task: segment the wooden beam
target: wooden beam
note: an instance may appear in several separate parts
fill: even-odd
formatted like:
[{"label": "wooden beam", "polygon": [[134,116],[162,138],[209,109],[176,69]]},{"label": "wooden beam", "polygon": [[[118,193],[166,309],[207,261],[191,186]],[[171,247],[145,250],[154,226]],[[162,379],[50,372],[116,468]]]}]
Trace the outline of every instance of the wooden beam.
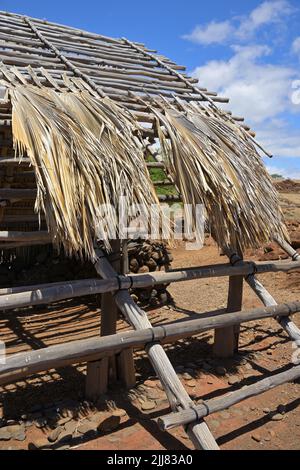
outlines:
[{"label": "wooden beam", "polygon": [[207,416],[222,410],[226,409],[251,397],[256,396],[272,389],[288,382],[292,382],[300,377],[300,366],[294,366],[288,370],[259,381],[249,386],[245,387],[240,390],[232,392],[222,397],[209,400],[202,404],[196,406],[192,409],[187,410],[183,410],[177,413],[170,414],[158,419],[158,424],[160,429],[165,431],[179,426],[186,425]]},{"label": "wooden beam", "polygon": [[0,309],[6,310],[36,305],[45,304],[71,298],[79,297],[85,295],[104,294],[102,293],[113,292],[119,289],[142,288],[163,284],[186,281],[203,278],[210,278],[228,276],[247,276],[253,274],[253,270],[258,273],[275,272],[286,272],[300,268],[300,262],[265,262],[261,263],[244,263],[234,266],[226,265],[206,266],[197,268],[187,269],[181,271],[157,272],[142,274],[133,274],[129,276],[114,276],[108,281],[95,279],[67,282],[62,286],[54,283],[45,287],[41,287],[36,291],[29,286],[27,291],[0,296]]},{"label": "wooden beam", "polygon": [[[152,342],[146,345],[146,351],[151,362],[164,388],[170,403],[171,409],[189,408],[193,403],[177,376],[172,365],[167,356],[162,346],[154,342]],[[136,330],[140,330],[152,327],[146,313],[135,304],[128,291],[121,290],[115,293],[115,299],[116,303],[127,320]],[[186,430],[195,447],[208,450],[215,450],[219,449],[217,444],[205,422],[203,421],[191,426]],[[103,252],[99,249],[99,261],[94,265],[99,275],[106,279],[110,279],[116,276],[116,272],[111,266],[105,257],[103,257]]]},{"label": "wooden beam", "polygon": [[152,328],[147,325],[142,330],[121,332],[115,335],[102,337],[98,336],[90,339],[79,340],[52,346],[37,350],[23,352],[6,357],[6,363],[0,366],[0,385],[12,382],[39,372],[74,364],[99,360],[100,357],[107,357],[124,350],[142,347],[151,342],[173,343],[180,339],[193,336],[213,329],[222,328],[266,318],[283,317],[300,312],[300,301],[267,308],[260,308],[234,313],[217,314],[213,312],[208,313],[193,320],[175,322],[156,326]]}]

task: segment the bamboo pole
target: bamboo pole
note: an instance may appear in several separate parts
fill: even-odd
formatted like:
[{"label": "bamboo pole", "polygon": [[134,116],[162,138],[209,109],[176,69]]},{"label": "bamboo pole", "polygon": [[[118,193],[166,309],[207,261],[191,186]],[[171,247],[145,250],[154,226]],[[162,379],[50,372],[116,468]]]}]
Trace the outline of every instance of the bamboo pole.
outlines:
[{"label": "bamboo pole", "polygon": [[85,340],[79,340],[47,347],[42,349],[24,352],[8,356],[5,364],[0,365],[0,385],[18,380],[36,373],[73,364],[92,361],[129,349],[142,347],[153,341],[170,344],[180,339],[190,337],[208,331],[249,322],[264,318],[283,317],[300,312],[300,302],[294,302],[275,307],[261,308],[232,313],[217,314],[213,312],[209,312],[202,316],[192,320],[175,322],[135,331],[126,331],[113,335],[93,338]]},{"label": "bamboo pole", "polygon": [[158,419],[158,424],[161,430],[165,431],[179,426],[186,425],[207,416],[222,410],[226,409],[251,397],[256,396],[288,382],[292,382],[300,377],[300,366],[294,366],[288,370],[259,381],[251,385],[221,397],[209,400],[202,404],[187,410],[183,410],[177,413],[170,414]]},{"label": "bamboo pole", "polygon": [[207,266],[196,268],[164,272],[156,272],[144,274],[134,274],[130,276],[116,276],[107,283],[101,280],[85,280],[73,282],[66,282],[63,286],[52,285],[35,290],[28,286],[28,291],[9,295],[4,295],[0,296],[0,309],[6,310],[34,305],[45,304],[62,300],[64,299],[115,291],[119,289],[142,288],[163,284],[167,284],[203,278],[211,278],[229,276],[245,276],[253,274],[253,270],[258,273],[275,272],[286,272],[300,267],[300,262],[265,262],[256,264],[250,263],[244,263],[235,266],[225,265]]},{"label": "bamboo pole", "polygon": [[[245,279],[248,284],[255,293],[266,307],[274,306],[278,305],[276,301],[263,285],[262,283],[258,281],[253,273],[246,276]],[[282,318],[284,319],[279,319],[279,323],[286,332],[291,339],[296,342],[300,341],[300,330],[291,319],[287,318]],[[236,266],[243,266],[244,264],[243,260],[236,254],[228,250],[224,250],[230,258],[231,262]],[[294,261],[290,264],[298,265],[299,261]]]},{"label": "bamboo pole", "polygon": [[[164,388],[170,403],[171,409],[189,408],[193,403],[177,376],[162,346],[154,342],[147,344],[146,351],[148,356]],[[115,301],[121,311],[129,323],[137,330],[141,330],[147,328],[153,328],[145,312],[134,303],[128,291],[121,290],[115,293]],[[187,432],[195,447],[206,450],[215,450],[219,449],[217,444],[205,422],[203,421],[196,424],[192,424],[187,428]],[[102,251],[98,250],[99,259],[95,267],[99,275],[105,279],[115,279],[116,273],[104,256]]]}]

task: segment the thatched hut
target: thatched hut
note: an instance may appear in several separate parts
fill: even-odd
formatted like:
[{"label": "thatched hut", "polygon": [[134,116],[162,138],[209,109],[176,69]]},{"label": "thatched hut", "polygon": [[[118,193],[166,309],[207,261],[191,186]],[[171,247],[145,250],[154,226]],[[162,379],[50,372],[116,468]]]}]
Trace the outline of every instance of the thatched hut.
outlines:
[{"label": "thatched hut", "polygon": [[[132,287],[140,288],[195,278],[229,276],[228,313],[241,310],[244,277],[268,309],[247,312],[247,320],[275,316],[293,341],[300,337],[300,332],[287,315],[300,311],[299,303],[275,307],[276,302],[255,277],[255,273],[271,272],[299,267],[299,257],[284,240],[287,236],[276,191],[261,159],[262,148],[243,119],[216,107],[228,100],[206,89],[184,73],[184,68],[140,44],[124,39],[114,39],[45,21],[0,11],[0,182],[0,235],[2,262],[29,256],[44,243],[63,248],[66,255],[92,261],[101,279],[1,289],[0,308],[5,310],[43,304],[94,293],[103,294],[101,313],[101,335],[108,336],[116,332],[117,308],[135,330],[143,330],[127,335],[73,342],[11,357],[0,369],[0,385],[30,374],[68,364],[88,362],[86,388],[88,397],[94,397],[106,390],[109,373],[117,364],[111,353],[118,352],[118,369],[128,388],[135,382],[131,347],[144,345],[149,358],[167,394],[172,410],[193,414],[192,419],[180,416],[180,423],[189,424],[186,430],[196,447],[206,449],[218,449],[217,444],[202,418],[210,411],[210,404],[196,408],[177,376],[160,342],[191,335],[218,325],[216,342],[227,355],[237,347],[239,324],[244,321],[243,312],[230,316],[208,316],[195,324],[172,324],[154,331],[145,311],[136,305],[129,292]],[[159,197],[148,171],[152,166],[164,169],[167,184],[174,184],[187,211],[186,215],[198,238],[195,210],[199,204],[204,206],[207,227],[218,244],[230,258],[231,265],[210,266],[166,273],[152,273],[121,277],[118,257],[109,263],[105,252],[115,248],[115,239],[120,239],[118,200],[124,195],[127,206],[142,204],[164,223],[160,203],[174,197]],[[297,263],[259,265],[243,262],[241,255],[246,247],[258,247],[276,237]],[[299,367],[262,384],[261,391],[300,376]],[[221,409],[254,393],[251,387],[217,405]],[[161,160],[152,146],[161,148]]]},{"label": "thatched hut", "polygon": [[[216,104],[229,101],[202,87],[184,73],[184,68],[140,44],[123,39],[114,39],[43,21],[1,11],[0,17],[1,105],[1,193],[1,247],[13,249],[49,242],[49,238],[57,244],[63,244],[67,252],[93,258],[93,243],[95,238],[103,238],[107,246],[109,236],[95,228],[101,217],[96,206],[102,203],[116,204],[119,196],[124,194],[130,202],[149,205],[169,198],[157,196],[142,157],[148,155],[152,143],[159,138],[164,160],[156,165],[164,167],[166,174],[176,185],[184,203],[193,204],[204,203],[208,224],[219,245],[239,245],[242,249],[269,240],[273,232],[285,235],[276,193],[258,154],[253,132],[239,118],[217,108]],[[111,229],[116,229],[117,223],[109,213]],[[13,232],[42,232],[22,235]]]}]

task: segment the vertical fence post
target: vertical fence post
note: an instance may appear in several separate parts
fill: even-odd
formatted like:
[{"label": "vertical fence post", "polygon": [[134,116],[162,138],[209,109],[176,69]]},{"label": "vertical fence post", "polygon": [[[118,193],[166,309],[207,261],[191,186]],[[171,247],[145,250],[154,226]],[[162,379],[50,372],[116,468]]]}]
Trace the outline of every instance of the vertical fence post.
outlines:
[{"label": "vertical fence post", "polygon": [[[225,358],[232,357],[238,350],[240,329],[240,325],[235,325],[237,326],[222,328],[215,331],[214,345],[213,349],[215,357]],[[242,309],[243,293],[243,286],[244,276],[230,276],[229,279],[228,298],[227,305],[227,312],[230,313],[239,311]],[[240,255],[242,257],[241,252]]]}]

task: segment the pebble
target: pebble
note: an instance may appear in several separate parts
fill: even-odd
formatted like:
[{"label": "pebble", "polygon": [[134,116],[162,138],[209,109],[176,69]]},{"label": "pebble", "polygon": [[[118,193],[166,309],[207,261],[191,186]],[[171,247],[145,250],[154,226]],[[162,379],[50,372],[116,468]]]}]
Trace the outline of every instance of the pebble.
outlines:
[{"label": "pebble", "polygon": [[240,382],[240,378],[237,376],[233,376],[228,379],[228,384],[230,385],[234,385]]},{"label": "pebble", "polygon": [[196,387],[196,381],[194,379],[187,381],[187,384],[185,384],[189,387],[193,387],[192,388]]},{"label": "pebble", "polygon": [[60,426],[59,426],[53,430],[48,436],[48,441],[52,443],[56,441],[62,433],[64,430],[64,428]]},{"label": "pebble", "polygon": [[187,381],[193,380],[193,378],[190,374],[186,372],[186,373],[183,374],[182,378]]},{"label": "pebble", "polygon": [[224,376],[226,375],[227,371],[225,367],[219,366],[218,367],[217,366],[215,370],[217,374],[217,375]]},{"label": "pebble", "polygon": [[245,369],[248,370],[252,370],[253,368],[251,364],[247,363],[245,365]]},{"label": "pebble", "polygon": [[157,384],[156,381],[148,380],[147,379],[144,383],[144,384],[146,387],[155,388]]},{"label": "pebble", "polygon": [[142,409],[142,410],[146,411],[155,409],[156,405],[155,402],[151,401],[147,401],[143,402],[141,407]]},{"label": "pebble", "polygon": [[58,425],[62,426],[71,421],[73,419],[70,416],[68,417],[59,419],[57,422]]},{"label": "pebble", "polygon": [[203,363],[202,368],[203,370],[208,371],[212,369],[212,366],[211,365],[207,363]]},{"label": "pebble", "polygon": [[78,426],[77,431],[81,434],[86,434],[93,431],[95,432],[97,430],[97,426],[96,423],[87,420]]},{"label": "pebble", "polygon": [[251,434],[253,435],[251,436],[253,440],[257,442],[261,442],[261,440],[262,440],[260,435],[256,433],[255,434]]},{"label": "pebble", "polygon": [[286,412],[286,406],[281,404],[281,406],[280,404],[277,408],[278,413],[281,413],[279,414],[284,415]]},{"label": "pebble", "polygon": [[264,412],[262,413],[268,414],[272,411],[268,408],[264,408],[262,411]]},{"label": "pebble", "polygon": [[4,428],[1,428],[0,431],[0,441],[7,441],[11,439],[11,433],[6,430],[8,429]]},{"label": "pebble", "polygon": [[111,432],[117,429],[120,424],[120,417],[118,416],[113,416],[113,415],[105,419],[99,424],[98,429],[99,431],[106,432]]},{"label": "pebble", "polygon": [[160,394],[157,390],[153,389],[150,389],[146,391],[146,395],[148,399],[153,400],[159,399],[160,398]]},{"label": "pebble", "polygon": [[119,417],[123,417],[127,416],[127,414],[126,410],[119,408],[121,409],[117,409],[113,410],[113,411],[112,415],[115,416]]},{"label": "pebble", "polygon": [[31,442],[29,442],[28,446],[28,450],[36,450],[41,449],[45,447],[46,448],[48,447],[49,443],[45,438],[40,438],[42,439],[37,439]]},{"label": "pebble", "polygon": [[271,418],[272,421],[280,421],[284,419],[284,416],[282,414],[278,413],[274,415]]}]

